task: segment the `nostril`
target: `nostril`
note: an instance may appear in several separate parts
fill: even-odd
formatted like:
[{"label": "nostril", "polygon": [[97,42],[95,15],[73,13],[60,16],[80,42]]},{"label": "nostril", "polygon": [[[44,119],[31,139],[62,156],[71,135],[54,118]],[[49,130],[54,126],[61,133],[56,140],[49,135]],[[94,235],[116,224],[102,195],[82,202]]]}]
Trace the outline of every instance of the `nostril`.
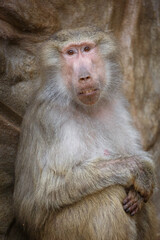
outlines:
[{"label": "nostril", "polygon": [[87,77],[82,77],[78,80],[82,81],[85,81],[90,79],[92,77],[89,76],[85,76]]}]

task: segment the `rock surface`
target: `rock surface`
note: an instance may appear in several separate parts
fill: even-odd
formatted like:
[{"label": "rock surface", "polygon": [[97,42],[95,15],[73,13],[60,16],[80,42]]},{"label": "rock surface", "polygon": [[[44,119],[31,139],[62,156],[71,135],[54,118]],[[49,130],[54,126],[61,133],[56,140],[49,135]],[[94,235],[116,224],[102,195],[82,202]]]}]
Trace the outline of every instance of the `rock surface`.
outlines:
[{"label": "rock surface", "polygon": [[[94,24],[98,25],[104,28],[113,30],[120,47],[124,72],[124,92],[130,103],[130,110],[134,120],[135,124],[141,133],[144,149],[151,152],[156,165],[158,181],[158,188],[160,183],[160,120],[160,1],[154,0],[127,0],[129,1],[103,0],[84,0],[48,0],[44,1],[34,0],[26,0],[22,1],[18,0],[1,0],[0,3],[0,223],[0,239],[5,231],[9,220],[12,219],[12,197],[14,173],[14,165],[20,129],[20,125],[23,115],[32,95],[39,86],[39,80],[38,71],[36,65],[36,52],[42,42],[56,31],[61,29]],[[158,189],[154,196],[160,227],[160,191]],[[9,207],[5,211],[1,211],[2,202],[7,202]]]}]

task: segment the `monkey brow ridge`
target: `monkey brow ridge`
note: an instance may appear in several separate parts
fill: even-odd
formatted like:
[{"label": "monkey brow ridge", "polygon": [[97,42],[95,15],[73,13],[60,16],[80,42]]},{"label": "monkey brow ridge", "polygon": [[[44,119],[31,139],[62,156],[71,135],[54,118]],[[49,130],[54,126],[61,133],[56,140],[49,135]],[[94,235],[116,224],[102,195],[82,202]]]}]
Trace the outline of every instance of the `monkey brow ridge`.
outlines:
[{"label": "monkey brow ridge", "polygon": [[62,48],[72,42],[74,45],[76,42],[76,45],[86,41],[86,42],[90,41],[96,43],[98,43],[101,39],[105,37],[106,33],[99,28],[95,27],[83,27],[81,28],[72,29],[66,30],[62,30],[54,34],[50,39],[50,40],[54,41],[54,43],[55,47]]}]

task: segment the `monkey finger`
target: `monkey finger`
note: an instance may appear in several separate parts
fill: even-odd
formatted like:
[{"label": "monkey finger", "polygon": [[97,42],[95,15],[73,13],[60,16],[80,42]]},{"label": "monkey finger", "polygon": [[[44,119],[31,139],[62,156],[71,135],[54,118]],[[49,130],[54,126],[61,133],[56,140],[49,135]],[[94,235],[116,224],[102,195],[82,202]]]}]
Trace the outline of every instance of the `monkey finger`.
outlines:
[{"label": "monkey finger", "polygon": [[131,188],[129,192],[128,193],[128,197],[133,199],[134,198],[137,196],[137,191],[136,193],[135,189]]},{"label": "monkey finger", "polygon": [[137,207],[138,209],[138,207],[137,203],[134,203],[134,204],[129,207],[130,208],[125,209],[126,212],[129,213],[133,212]]},{"label": "monkey finger", "polygon": [[128,204],[123,205],[123,207],[125,211],[133,205],[136,203],[132,200],[127,203]]},{"label": "monkey finger", "polygon": [[129,197],[128,195],[123,201],[123,205],[124,205],[130,201],[131,199],[130,195]]},{"label": "monkey finger", "polygon": [[142,207],[144,203],[143,199],[139,199],[138,203],[137,201],[138,209],[139,211]]},{"label": "monkey finger", "polygon": [[133,201],[132,200],[136,197],[134,196],[130,193],[128,193],[128,195],[124,200],[123,202],[124,206],[127,202]]},{"label": "monkey finger", "polygon": [[129,214],[132,215],[130,216],[134,216],[138,211],[138,208],[137,208]]},{"label": "monkey finger", "polygon": [[136,189],[132,188],[128,191],[127,197],[124,199],[123,203],[124,205],[129,202],[129,201],[134,200],[136,201],[138,198],[138,193],[134,190]]}]

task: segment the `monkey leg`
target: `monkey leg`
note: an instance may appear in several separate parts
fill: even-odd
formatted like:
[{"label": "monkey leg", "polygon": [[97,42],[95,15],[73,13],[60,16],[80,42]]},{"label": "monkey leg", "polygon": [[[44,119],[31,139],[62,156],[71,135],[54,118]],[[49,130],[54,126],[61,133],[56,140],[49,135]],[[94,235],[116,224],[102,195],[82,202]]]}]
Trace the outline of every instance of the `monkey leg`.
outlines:
[{"label": "monkey leg", "polygon": [[157,221],[155,211],[155,209],[151,202],[152,201],[148,201],[142,208],[140,212],[139,210],[134,217],[136,222],[137,228],[137,240],[155,240],[158,238],[156,237],[157,231]]},{"label": "monkey leg", "polygon": [[[40,231],[40,235],[35,236],[34,240],[143,240],[156,240],[156,224],[154,208],[150,202],[143,204],[142,209],[137,212],[134,217],[129,214],[131,213],[126,213],[123,208],[123,202],[127,195],[123,187],[118,186],[114,186],[106,189],[106,190],[93,195],[89,196],[78,203],[70,206],[65,207],[55,214],[51,214],[47,220],[44,229]],[[21,227],[15,222],[10,230],[6,240],[31,240],[31,238],[28,238]]]},{"label": "monkey leg", "polygon": [[78,203],[71,206],[66,207],[62,209],[55,215],[50,216],[46,223],[44,231],[43,240],[137,240],[137,230],[136,223],[135,219],[128,214],[124,211],[122,203],[126,196],[126,193],[123,187],[117,186],[113,186],[115,187],[110,187],[103,191],[93,195],[89,196]]}]

